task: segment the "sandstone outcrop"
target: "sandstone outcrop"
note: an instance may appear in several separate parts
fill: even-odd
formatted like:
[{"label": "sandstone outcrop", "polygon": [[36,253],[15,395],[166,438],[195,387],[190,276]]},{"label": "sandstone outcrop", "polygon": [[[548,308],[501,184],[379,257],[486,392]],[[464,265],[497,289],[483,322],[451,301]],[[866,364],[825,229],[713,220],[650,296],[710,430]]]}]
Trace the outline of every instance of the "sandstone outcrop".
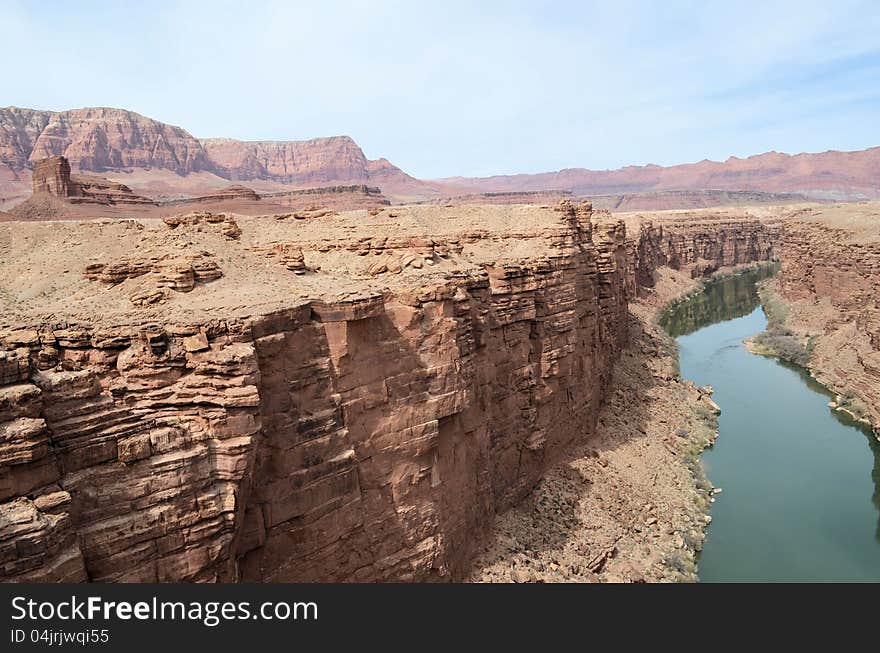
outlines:
[{"label": "sandstone outcrop", "polygon": [[87,279],[114,286],[129,280],[138,278],[141,282],[132,291],[129,297],[134,305],[144,305],[164,301],[169,291],[184,292],[191,292],[198,283],[207,283],[221,277],[222,272],[211,254],[206,251],[182,256],[158,256],[146,258],[125,257],[110,263],[97,263],[86,266],[83,273]]},{"label": "sandstone outcrop", "polygon": [[308,188],[291,191],[269,193],[264,196],[266,200],[283,207],[294,209],[304,209],[314,207],[321,207],[329,209],[346,210],[365,208],[376,208],[390,205],[390,201],[383,195],[380,188],[363,185],[350,185],[348,186],[339,186]]},{"label": "sandstone outcrop", "polygon": [[180,216],[167,216],[169,212],[196,211],[206,216],[211,215],[211,211],[233,211],[248,215],[262,215],[273,212],[279,213],[293,209],[323,210],[325,216],[333,208],[349,209],[382,207],[390,204],[379,189],[365,186],[341,186],[270,193],[263,197],[245,186],[233,185],[204,196],[164,202],[156,202],[149,198],[136,195],[126,186],[103,178],[87,175],[71,174],[70,164],[65,157],[57,156],[35,162],[32,177],[33,193],[30,199],[12,209],[12,215],[22,219],[70,219],[96,217],[154,217],[160,214],[166,214],[166,221],[184,219]]},{"label": "sandstone outcrop", "polygon": [[33,194],[37,196],[46,194],[61,198],[75,204],[79,203],[147,205],[154,205],[153,201],[148,198],[135,195],[129,187],[99,177],[84,175],[72,175],[68,160],[63,155],[40,160],[35,163],[32,175]]},{"label": "sandstone outcrop", "polygon": [[220,213],[214,213],[206,211],[199,211],[188,214],[164,217],[162,221],[173,230],[183,227],[183,231],[195,228],[199,230],[203,224],[209,228],[216,228],[227,240],[238,240],[242,234],[241,229],[235,219],[231,215]]},{"label": "sandstone outcrop", "polygon": [[[460,578],[496,514],[525,497],[560,450],[591,438],[616,359],[628,336],[628,300],[664,261],[688,267],[701,258],[722,266],[773,256],[775,231],[759,221],[714,219],[706,237],[696,225],[627,224],[568,201],[557,207],[410,207],[371,215],[364,210],[313,220],[238,219],[239,240],[229,240],[208,218],[166,223],[19,224],[0,233],[0,301],[5,302],[0,335],[0,461],[4,481],[0,491],[0,576],[3,580],[200,581],[422,580]],[[35,295],[20,257],[34,261],[33,241],[46,256],[45,267],[32,283],[54,274],[55,284]],[[147,278],[166,283],[161,301],[132,306],[132,287]],[[199,252],[222,251],[223,275],[199,285],[202,263],[210,276],[220,272]],[[107,259],[76,269],[101,244]],[[373,277],[366,267],[386,267]]]},{"label": "sandstone outcrop", "polygon": [[[479,204],[555,204],[566,199],[575,200],[571,192],[562,190],[537,190],[533,191],[517,191],[476,193],[446,197],[441,197],[423,201],[425,203],[442,205]],[[595,202],[590,202],[595,206]]]},{"label": "sandstone outcrop", "polygon": [[309,270],[305,263],[305,258],[302,250],[298,245],[291,243],[279,243],[274,245],[263,247],[256,247],[251,250],[256,252],[278,263],[288,270],[292,271],[299,275],[304,274]]},{"label": "sandstone outcrop", "polygon": [[64,218],[75,217],[80,213],[68,205],[84,205],[149,209],[157,205],[151,199],[134,194],[127,186],[98,177],[86,175],[72,175],[68,160],[62,156],[55,156],[36,161],[32,175],[33,194],[30,199],[12,209],[11,213],[19,218],[30,219]]},{"label": "sandstone outcrop", "polygon": [[81,196],[81,190],[72,182],[69,162],[65,157],[57,156],[40,160],[35,163],[32,177],[33,193],[38,194],[44,193],[64,198]]}]

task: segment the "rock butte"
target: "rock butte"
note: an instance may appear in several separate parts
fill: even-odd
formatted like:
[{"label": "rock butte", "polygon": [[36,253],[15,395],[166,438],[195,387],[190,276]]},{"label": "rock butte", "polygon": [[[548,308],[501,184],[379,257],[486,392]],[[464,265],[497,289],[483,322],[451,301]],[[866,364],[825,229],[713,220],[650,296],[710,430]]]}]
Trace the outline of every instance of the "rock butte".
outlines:
[{"label": "rock butte", "polygon": [[629,336],[628,301],[650,291],[659,267],[669,266],[699,277],[721,268],[781,258],[780,291],[806,309],[832,302],[846,318],[821,322],[822,341],[846,338],[846,356],[836,361],[818,345],[816,367],[860,393],[878,415],[878,205],[736,209],[622,216],[566,201],[553,206],[408,206],[346,212],[299,220],[288,214],[248,217],[199,213],[163,220],[0,223],[0,575],[4,580],[69,581],[346,581],[455,579],[463,577],[497,515],[526,496],[563,449],[592,439],[616,361]]},{"label": "rock butte", "polygon": [[262,215],[268,212],[291,210],[298,211],[307,210],[303,215],[313,216],[320,210],[382,207],[391,204],[378,189],[362,185],[325,187],[282,191],[260,195],[252,189],[239,185],[232,185],[202,196],[176,200],[160,201],[137,195],[128,187],[101,177],[73,174],[67,157],[55,156],[35,162],[32,176],[32,195],[28,200],[12,208],[9,214],[0,214],[0,220],[33,220],[167,216],[189,210],[232,211],[248,215]]}]

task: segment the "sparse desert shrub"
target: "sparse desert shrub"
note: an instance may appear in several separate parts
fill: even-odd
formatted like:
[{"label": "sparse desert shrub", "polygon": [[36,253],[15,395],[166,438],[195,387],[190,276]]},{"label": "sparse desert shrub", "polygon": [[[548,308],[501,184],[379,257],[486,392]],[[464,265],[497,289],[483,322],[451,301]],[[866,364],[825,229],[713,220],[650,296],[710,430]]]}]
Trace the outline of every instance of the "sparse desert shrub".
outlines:
[{"label": "sparse desert shrub", "polygon": [[686,531],[682,533],[682,540],[687,548],[694,551],[698,551],[702,549],[703,540],[702,535],[694,531]]},{"label": "sparse desert shrub", "polygon": [[695,484],[698,490],[705,493],[710,493],[714,486],[712,484],[705,475],[695,477]]},{"label": "sparse desert shrub", "polygon": [[857,420],[865,419],[869,419],[870,413],[868,406],[851,391],[845,391],[840,394],[840,405]]},{"label": "sparse desert shrub", "polygon": [[758,288],[758,292],[762,307],[768,321],[768,329],[776,327],[782,328],[788,318],[789,308],[776,292],[772,288],[767,282],[762,282]]},{"label": "sparse desert shrub", "polygon": [[765,282],[759,285],[759,297],[768,322],[766,330],[753,338],[753,342],[760,353],[772,355],[800,366],[805,367],[809,364],[812,350],[814,345],[812,339],[806,339],[796,334],[785,326],[789,315],[789,308],[770,283]]},{"label": "sparse desert shrub", "polygon": [[754,341],[758,346],[769,353],[789,362],[805,367],[809,364],[812,347],[812,341],[804,340],[783,327],[769,327],[767,331],[755,336]]},{"label": "sparse desert shrub", "polygon": [[676,550],[668,553],[663,557],[663,564],[667,567],[683,575],[692,573],[693,568],[693,564],[687,555],[680,551]]},{"label": "sparse desert shrub", "polygon": [[717,416],[713,409],[704,402],[700,401],[695,405],[694,411],[700,420],[707,422],[711,425],[717,425]]}]

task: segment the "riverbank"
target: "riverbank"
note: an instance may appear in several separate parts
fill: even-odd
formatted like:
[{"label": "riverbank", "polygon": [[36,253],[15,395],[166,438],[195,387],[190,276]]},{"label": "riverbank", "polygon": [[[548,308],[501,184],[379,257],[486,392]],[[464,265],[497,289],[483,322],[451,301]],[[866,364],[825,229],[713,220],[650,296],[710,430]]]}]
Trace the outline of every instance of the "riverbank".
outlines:
[{"label": "riverbank", "polygon": [[[656,321],[666,307],[693,299],[713,278],[693,282],[687,274],[662,268],[652,293],[629,306],[639,330],[615,373],[613,400],[603,409],[597,441],[571,454],[551,471],[529,499],[497,520],[496,537],[476,562],[471,579],[487,581],[532,580],[537,581],[584,580],[584,574],[572,573],[579,563],[597,561],[598,571],[587,578],[602,581],[632,581],[695,580],[694,559],[705,535],[706,510],[711,497],[699,463],[688,468],[694,472],[678,483],[654,483],[638,472],[642,466],[679,472],[687,466],[683,456],[658,446],[675,422],[695,421],[702,400],[688,390],[688,382],[676,382],[679,361],[675,341],[656,326]],[[752,353],[774,354],[807,368],[817,381],[838,394],[829,406],[877,429],[880,404],[880,243],[876,231],[876,204],[838,206],[800,211],[785,223],[776,254],[783,262],[777,277],[763,282],[759,296],[769,318],[768,330],[761,337],[748,339],[747,346]],[[664,515],[668,527],[659,533],[645,532],[645,505],[662,504],[679,506],[683,517]],[[649,415],[646,428],[632,432],[633,409],[621,397],[642,397],[639,379],[650,378],[652,394],[645,394],[643,411]],[[604,448],[607,467],[597,467],[591,454]],[[737,274],[752,266],[722,269],[721,276]],[[706,444],[714,439],[718,426],[714,423]],[[603,557],[603,547],[615,554]]]},{"label": "riverbank", "polygon": [[[790,302],[780,291],[779,280],[770,279],[761,283],[758,291],[768,322],[767,330],[744,341],[746,349],[753,354],[775,357],[802,367],[815,379],[836,396],[829,403],[829,407],[847,415],[856,422],[869,426],[880,439],[880,423],[871,408],[852,383],[851,379],[857,376],[860,368],[864,363],[862,357],[849,358],[844,355],[813,355],[818,348],[820,353],[831,347],[832,352],[845,353],[838,327],[832,321],[833,314],[820,302]],[[848,347],[857,347],[859,342],[848,342]],[[845,371],[841,374],[839,370],[842,366]]]},{"label": "riverbank", "polygon": [[768,323],[767,314],[779,313],[779,307],[769,303],[762,309],[755,282],[760,279],[760,270],[740,277],[731,277],[707,286],[703,294],[680,306],[666,319],[679,346],[681,375],[699,384],[712,384],[715,399],[724,409],[719,419],[719,440],[700,457],[713,482],[724,488],[724,494],[712,505],[712,520],[699,560],[699,577],[702,582],[757,582],[858,581],[878,580],[880,549],[877,533],[880,503],[880,445],[868,429],[828,407],[829,392],[799,366],[778,359],[753,355],[742,346],[743,341],[763,332],[790,339],[791,335]]},{"label": "riverbank", "polygon": [[837,406],[873,427],[875,434],[880,434],[880,228],[880,206],[875,202],[817,207],[786,223],[777,253],[783,264],[778,277],[762,289],[762,299],[779,308],[782,319],[768,316],[783,324],[784,329],[810,343],[805,365],[815,379],[838,395]]},{"label": "riverbank", "polygon": [[616,367],[608,400],[600,413],[597,437],[571,450],[551,468],[526,500],[497,518],[493,535],[478,556],[467,579],[477,582],[677,582],[696,580],[695,558],[704,540],[713,489],[703,473],[699,455],[717,436],[717,410],[709,391],[679,378],[675,343],[658,324],[659,315],[673,300],[700,290],[701,284],[685,272],[663,268],[657,271],[656,285],[647,295],[630,303],[630,342]]}]

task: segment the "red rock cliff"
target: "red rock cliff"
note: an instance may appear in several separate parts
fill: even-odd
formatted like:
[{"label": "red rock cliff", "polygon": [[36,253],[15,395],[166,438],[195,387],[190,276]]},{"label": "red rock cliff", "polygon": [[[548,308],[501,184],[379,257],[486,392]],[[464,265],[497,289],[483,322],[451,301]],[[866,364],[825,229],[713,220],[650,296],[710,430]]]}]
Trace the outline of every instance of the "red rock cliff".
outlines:
[{"label": "red rock cliff", "polygon": [[[302,187],[348,184],[366,184],[409,188],[420,183],[384,159],[370,161],[351,137],[339,136],[299,141],[270,141],[248,142],[226,139],[197,139],[182,128],[166,124],[126,110],[109,108],[89,108],[55,112],[8,107],[0,110],[0,165],[6,174],[0,174],[0,191],[8,180],[9,189],[18,189],[26,169],[42,159],[61,155],[67,158],[74,171],[97,172],[165,169],[183,176],[197,172],[208,172],[230,180],[269,180]],[[183,188],[187,183],[181,178],[177,185]]]},{"label": "red rock cliff", "polygon": [[[0,514],[0,576],[5,580],[192,581],[443,580],[462,574],[495,515],[528,494],[554,456],[570,444],[591,437],[615,360],[627,336],[627,299],[660,257],[681,261],[713,256],[716,264],[742,263],[772,254],[768,233],[758,224],[733,223],[707,226],[714,247],[696,226],[685,235],[649,226],[628,241],[622,221],[592,221],[590,207],[562,204],[554,222],[538,230],[472,230],[450,235],[325,239],[297,248],[298,273],[319,255],[328,267],[341,256],[366,258],[371,274],[393,276],[403,267],[414,272],[392,292],[361,290],[346,299],[294,302],[272,311],[193,323],[143,320],[119,324],[59,322],[7,325],[0,341]],[[444,265],[466,247],[473,257],[487,251],[481,266],[454,268],[444,277],[415,275],[429,264]],[[111,277],[115,286],[148,271],[127,260],[124,274]],[[259,257],[288,251],[275,244],[253,250]],[[524,242],[533,255],[523,258],[515,255]],[[211,230],[186,232],[207,239]]]},{"label": "red rock cliff", "polygon": [[810,367],[819,380],[840,393],[851,393],[861,401],[861,408],[874,425],[880,427],[880,241],[876,226],[880,217],[875,204],[832,207],[821,211],[809,211],[799,220],[786,220],[778,249],[782,263],[776,286],[790,306],[786,326],[812,338]]}]

